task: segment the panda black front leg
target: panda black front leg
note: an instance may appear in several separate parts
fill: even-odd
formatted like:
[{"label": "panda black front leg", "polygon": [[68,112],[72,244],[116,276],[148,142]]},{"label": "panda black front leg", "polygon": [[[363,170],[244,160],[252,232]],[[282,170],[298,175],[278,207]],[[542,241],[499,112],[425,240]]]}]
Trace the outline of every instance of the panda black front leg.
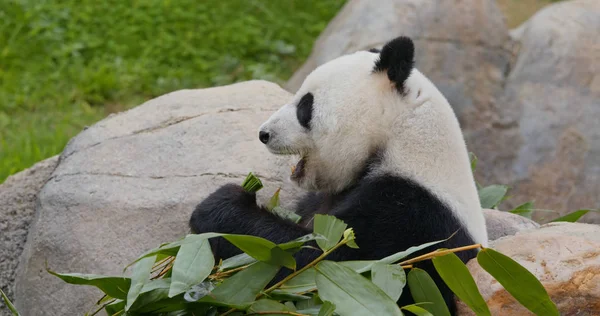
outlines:
[{"label": "panda black front leg", "polygon": [[[283,243],[310,233],[305,228],[301,227],[290,221],[278,217],[256,203],[256,194],[245,191],[239,184],[228,184],[223,186],[209,196],[196,207],[191,217],[189,224],[193,233],[197,234],[209,232],[250,235],[261,237],[276,243]],[[223,238],[212,238],[211,246],[217,260],[229,258],[242,252]]]}]

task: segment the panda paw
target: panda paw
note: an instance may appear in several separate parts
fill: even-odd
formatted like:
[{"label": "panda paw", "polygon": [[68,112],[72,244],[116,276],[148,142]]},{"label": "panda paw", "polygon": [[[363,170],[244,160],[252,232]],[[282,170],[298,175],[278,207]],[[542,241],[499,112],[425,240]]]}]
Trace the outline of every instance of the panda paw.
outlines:
[{"label": "panda paw", "polygon": [[257,194],[245,191],[242,186],[232,183],[224,185],[211,194],[206,200],[232,203],[237,206],[252,206],[256,205],[256,195]]},{"label": "panda paw", "polygon": [[249,213],[253,213],[258,207],[256,203],[256,197],[255,193],[250,193],[244,190],[240,185],[234,184],[226,184],[218,189],[197,205],[190,220],[190,227],[194,233],[215,232],[229,232],[230,226],[246,218]]}]

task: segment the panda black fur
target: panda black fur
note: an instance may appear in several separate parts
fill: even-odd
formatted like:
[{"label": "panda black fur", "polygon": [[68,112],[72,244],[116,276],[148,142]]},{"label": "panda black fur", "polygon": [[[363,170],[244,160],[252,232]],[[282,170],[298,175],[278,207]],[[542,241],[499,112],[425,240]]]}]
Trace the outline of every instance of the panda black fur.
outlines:
[{"label": "panda black fur", "polygon": [[[317,213],[334,215],[354,228],[359,249],[343,247],[330,254],[328,260],[365,260],[378,259],[417,245],[454,236],[436,247],[451,248],[478,243],[487,245],[487,234],[465,144],[456,118],[448,102],[431,82],[413,67],[414,46],[410,38],[400,37],[386,44],[381,51],[363,51],[340,57],[321,66],[308,76],[295,97],[260,127],[259,138],[273,154],[295,154],[301,157],[291,178],[300,186],[310,191],[298,204],[296,212],[307,220]],[[280,244],[311,232],[310,225],[296,224],[273,215],[257,204],[255,194],[245,192],[239,185],[229,184],[220,188],[197,206],[189,222],[193,233],[216,232],[256,235]],[[430,262],[417,264],[434,278],[451,310],[454,310],[453,295],[441,280]],[[214,239],[210,242],[217,259],[230,257],[241,252],[223,239]],[[304,266],[320,254],[318,250],[304,249],[295,254],[298,268]],[[475,250],[456,253],[465,262],[477,255]],[[407,288],[399,300],[400,305],[413,303]],[[290,272],[283,269],[276,278],[280,279]]]}]

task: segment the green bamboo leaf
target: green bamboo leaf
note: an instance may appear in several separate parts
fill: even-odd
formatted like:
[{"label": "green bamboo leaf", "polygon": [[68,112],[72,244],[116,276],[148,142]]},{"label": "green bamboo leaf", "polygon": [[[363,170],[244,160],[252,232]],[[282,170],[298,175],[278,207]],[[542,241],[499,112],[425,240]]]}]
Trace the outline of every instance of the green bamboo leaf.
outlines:
[{"label": "green bamboo leaf", "polygon": [[401,309],[406,310],[417,316],[435,316],[432,314],[427,310],[415,304],[410,304],[412,305],[407,305],[402,307]]},{"label": "green bamboo leaf", "polygon": [[559,315],[557,308],[540,282],[532,273],[510,258],[500,253],[489,248],[485,248],[478,253],[477,260],[481,267],[489,273],[518,301],[525,307],[537,315]]},{"label": "green bamboo leaf", "polygon": [[314,233],[319,234],[325,237],[325,239],[317,239],[316,241],[319,247],[324,251],[326,251],[334,247],[340,240],[347,226],[344,222],[340,220],[333,216],[327,215],[317,214],[314,218]]},{"label": "green bamboo leaf", "polygon": [[349,268],[355,271],[355,272],[362,273],[371,270],[372,266],[379,261],[375,260],[356,260],[354,261],[342,261],[337,263],[341,265]]},{"label": "green bamboo leaf", "polygon": [[20,315],[17,310],[16,308],[8,298],[6,294],[0,289],[0,295],[1,295],[4,302],[7,307],[12,314],[14,316],[18,316]]},{"label": "green bamboo leaf", "polygon": [[316,272],[312,267],[299,274],[286,282],[280,286],[279,290],[289,293],[301,293],[306,292],[312,290],[316,288],[316,281],[315,283]]},{"label": "green bamboo leaf", "polygon": [[491,315],[490,311],[479,291],[466,265],[453,253],[448,254],[443,256],[435,257],[432,260],[435,267],[440,276],[448,286],[456,295],[460,299],[475,312],[477,316],[486,315]]},{"label": "green bamboo leaf", "polygon": [[152,256],[143,259],[139,261],[135,264],[133,272],[131,278],[131,285],[128,291],[127,298],[127,302],[125,306],[125,311],[128,311],[131,306],[135,301],[139,295],[144,285],[150,281],[150,275],[155,262],[157,257],[156,256]]},{"label": "green bamboo leaf", "polygon": [[322,240],[326,240],[327,239],[323,236],[318,234],[312,233],[311,233],[293,240],[289,242],[283,243],[278,245],[281,249],[286,250],[291,250],[295,248],[299,248],[305,244],[307,242],[320,239]]},{"label": "green bamboo leaf", "polygon": [[147,252],[134,261],[133,264],[144,258],[161,254],[167,254],[172,256],[176,256],[181,246],[192,243],[196,243],[210,238],[221,237],[225,238],[235,246],[257,260],[287,267],[291,269],[295,269],[295,260],[291,254],[281,250],[277,245],[270,241],[259,237],[253,236],[231,234],[211,233],[204,233],[202,234],[191,234],[182,239],[175,242],[164,244],[161,247],[153,249]]},{"label": "green bamboo leaf", "polygon": [[280,206],[280,194],[281,188],[278,188],[273,195],[270,200],[265,207],[270,211],[273,211],[273,209],[279,206]]},{"label": "green bamboo leaf", "polygon": [[318,316],[332,316],[334,313],[336,308],[335,304],[332,303],[328,301],[324,301],[319,311]]},{"label": "green bamboo leaf", "polygon": [[254,302],[255,298],[273,278],[279,269],[279,267],[262,262],[258,262],[253,264],[249,267],[235,274],[231,277],[225,280],[212,291],[211,294],[201,299],[200,302],[212,303],[217,305],[233,307],[240,309],[244,309]]},{"label": "green bamboo leaf", "polygon": [[534,203],[532,202],[527,202],[523,204],[522,204],[511,210],[508,212],[515,214],[531,219],[534,207]]},{"label": "green bamboo leaf", "polygon": [[158,310],[166,311],[167,310],[176,310],[181,309],[186,302],[181,297],[173,298],[169,298],[169,291],[171,284],[171,278],[164,278],[153,280],[144,285],[137,300],[132,305],[129,311],[135,314],[152,312]]},{"label": "green bamboo leaf", "polygon": [[477,166],[478,160],[478,159],[474,153],[470,152],[469,153],[469,157],[470,159],[472,172],[475,172]]},{"label": "green bamboo leaf", "polygon": [[394,301],[384,292],[378,287],[367,279],[350,269],[332,261],[321,261],[315,267],[316,273],[316,282],[320,297],[324,300],[329,301],[336,305],[336,313],[342,316],[351,315],[402,315],[401,311]]},{"label": "green bamboo leaf", "polygon": [[115,301],[105,306],[105,310],[108,316],[109,315],[123,315],[126,302],[123,300],[115,300]]},{"label": "green bamboo leaf", "polygon": [[242,184],[242,188],[246,191],[252,193],[256,192],[263,188],[263,185],[260,179],[257,177],[251,172],[250,172],[245,179]]},{"label": "green bamboo leaf", "polygon": [[49,273],[58,277],[67,283],[78,285],[88,285],[97,287],[106,294],[114,298],[121,299],[126,299],[131,283],[131,279],[123,277],[116,277],[88,274],[70,273],[60,274],[47,269]]},{"label": "green bamboo leaf", "polygon": [[295,271],[296,265],[295,260],[291,254],[282,249],[272,242],[268,240],[259,237],[253,236],[242,235],[224,234],[223,237],[233,244],[241,250],[257,260],[269,263],[275,265],[284,266]]},{"label": "green bamboo leaf", "polygon": [[385,292],[392,300],[396,302],[400,297],[402,293],[404,287],[406,283],[406,275],[402,267],[398,265],[392,265],[381,263],[376,263],[372,266],[371,281],[375,284]]},{"label": "green bamboo leaf", "polygon": [[[246,265],[256,262],[257,260],[251,257],[247,253],[243,253],[224,260],[219,268],[220,271],[224,271],[230,269]],[[289,242],[277,245],[280,248],[284,250],[291,250],[302,247],[306,242],[315,240],[320,238],[324,240],[324,237],[316,234],[308,234]]]},{"label": "green bamboo leaf", "polygon": [[570,213],[550,221],[553,222],[577,222],[581,217],[585,215],[589,212],[592,211],[598,212],[598,210],[584,209],[580,210],[578,210]]},{"label": "green bamboo leaf", "polygon": [[213,254],[208,240],[204,239],[195,242],[182,245],[173,264],[169,297],[173,297],[188,290],[194,285],[201,283],[211,272],[215,264]]},{"label": "green bamboo leaf", "polygon": [[399,252],[379,260],[375,261],[371,261],[372,263],[366,265],[362,268],[355,272],[362,273],[371,270],[372,266],[375,262],[385,263],[386,264],[390,264],[395,263],[408,256],[416,252],[432,246],[443,242],[447,240],[453,236],[450,236],[449,238],[442,240],[435,241],[416,246],[411,247],[406,250]]},{"label": "green bamboo leaf", "polygon": [[241,253],[241,254],[231,257],[223,261],[220,267],[219,266],[219,271],[223,271],[235,268],[253,263],[257,261],[257,260],[245,253]]},{"label": "green bamboo leaf", "polygon": [[491,209],[496,208],[499,203],[504,199],[506,194],[508,190],[508,186],[502,185],[491,185],[478,190],[481,206],[482,208],[486,208]]},{"label": "green bamboo leaf", "polygon": [[351,248],[357,249],[360,247],[356,244],[355,240],[355,236],[354,232],[352,228],[347,228],[343,233],[343,240],[346,241],[346,246],[350,247]]},{"label": "green bamboo leaf", "polygon": [[433,280],[425,270],[414,268],[408,273],[407,282],[412,296],[415,302],[420,303],[429,302],[433,304],[429,304],[423,305],[423,308],[427,310],[434,315],[439,316],[449,316],[450,313],[443,297]]},{"label": "green bamboo leaf", "polygon": [[252,304],[248,310],[248,313],[270,312],[269,315],[285,316],[290,314],[283,314],[271,313],[281,311],[291,312],[292,310],[285,305],[273,300],[267,299],[260,299]]},{"label": "green bamboo leaf", "polygon": [[311,299],[311,297],[309,296],[292,293],[283,290],[277,289],[268,293],[268,297],[274,300],[281,301],[301,301]]}]

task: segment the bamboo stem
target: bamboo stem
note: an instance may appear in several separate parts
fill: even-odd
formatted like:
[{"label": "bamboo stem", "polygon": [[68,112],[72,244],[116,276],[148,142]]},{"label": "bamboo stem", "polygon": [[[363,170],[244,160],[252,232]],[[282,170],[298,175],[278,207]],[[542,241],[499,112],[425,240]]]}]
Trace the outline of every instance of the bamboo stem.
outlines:
[{"label": "bamboo stem", "polygon": [[288,311],[263,311],[259,312],[255,312],[247,314],[245,315],[264,315],[275,314],[279,315],[283,314],[285,315],[304,316],[309,316],[311,315],[304,314]]},{"label": "bamboo stem", "polygon": [[399,263],[399,265],[406,265],[422,261],[433,258],[434,257],[442,256],[447,254],[457,252],[474,249],[481,248],[482,248],[481,244],[475,244],[473,245],[465,246],[461,247],[444,250],[438,250],[419,256]]}]

